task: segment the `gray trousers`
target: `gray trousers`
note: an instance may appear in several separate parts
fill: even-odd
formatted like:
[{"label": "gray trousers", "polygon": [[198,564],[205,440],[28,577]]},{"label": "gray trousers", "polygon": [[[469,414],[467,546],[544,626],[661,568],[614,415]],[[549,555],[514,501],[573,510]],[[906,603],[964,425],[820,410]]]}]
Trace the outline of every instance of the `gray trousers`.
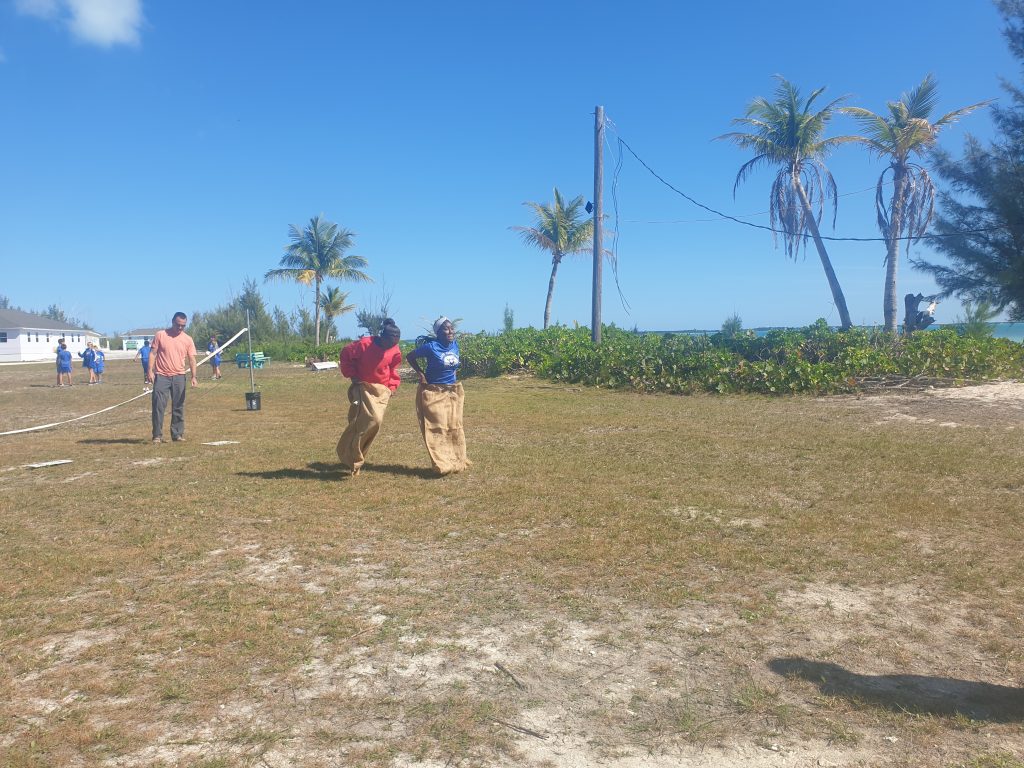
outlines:
[{"label": "gray trousers", "polygon": [[154,378],[152,394],[152,433],[154,439],[162,437],[164,415],[168,400],[171,400],[171,438],[176,439],[182,437],[184,432],[184,407],[186,391],[186,378],[185,374],[170,376],[154,374]]}]

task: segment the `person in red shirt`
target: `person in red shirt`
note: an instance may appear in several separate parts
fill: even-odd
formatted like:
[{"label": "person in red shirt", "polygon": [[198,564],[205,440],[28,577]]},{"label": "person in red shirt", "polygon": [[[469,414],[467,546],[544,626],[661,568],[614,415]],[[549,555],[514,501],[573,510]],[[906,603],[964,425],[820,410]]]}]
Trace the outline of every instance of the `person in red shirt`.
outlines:
[{"label": "person in red shirt", "polygon": [[385,320],[378,335],[364,337],[344,347],[340,355],[340,370],[342,375],[352,380],[348,390],[349,407],[347,427],[339,439],[336,450],[344,472],[354,476],[359,473],[365,461],[366,452],[378,433],[390,398],[401,382],[397,370],[402,358],[399,346],[400,330],[391,318]]}]

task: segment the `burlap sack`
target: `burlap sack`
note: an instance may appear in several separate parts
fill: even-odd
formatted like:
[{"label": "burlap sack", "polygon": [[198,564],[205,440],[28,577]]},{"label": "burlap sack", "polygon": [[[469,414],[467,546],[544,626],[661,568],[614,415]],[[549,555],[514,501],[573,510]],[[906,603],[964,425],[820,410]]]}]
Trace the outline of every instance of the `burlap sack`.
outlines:
[{"label": "burlap sack", "polygon": [[466,470],[471,464],[466,455],[466,446],[463,424],[464,390],[461,383],[449,385],[420,384],[417,391],[416,409],[421,431],[434,469],[442,475]]},{"label": "burlap sack", "polygon": [[365,460],[366,453],[380,429],[388,403],[392,394],[391,390],[383,384],[361,382],[352,384],[348,391],[349,404],[348,425],[338,441],[336,451],[344,470],[348,470],[357,475]]}]

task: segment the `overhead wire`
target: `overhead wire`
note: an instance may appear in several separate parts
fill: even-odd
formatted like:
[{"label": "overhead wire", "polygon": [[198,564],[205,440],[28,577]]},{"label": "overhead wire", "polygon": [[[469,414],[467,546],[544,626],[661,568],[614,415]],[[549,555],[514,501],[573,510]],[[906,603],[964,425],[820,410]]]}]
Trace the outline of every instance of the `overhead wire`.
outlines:
[{"label": "overhead wire", "polygon": [[[615,224],[612,235],[612,260],[614,280],[623,310],[630,316],[630,306],[621,287],[618,270],[618,249],[620,226],[618,195],[618,178],[623,165],[624,157],[620,147],[613,171],[612,198]],[[606,117],[605,125],[614,128],[614,123]],[[607,136],[604,143],[608,143]]]},{"label": "overhead wire", "polygon": [[[717,210],[697,200],[673,185],[659,174],[639,156],[633,148],[616,132],[618,142],[653,176],[665,186],[694,205],[722,219],[730,221],[752,228],[771,232],[775,234],[806,239],[810,235],[802,232],[792,232],[744,220]],[[923,239],[940,239],[986,233],[1003,228],[998,226],[966,230],[949,233],[913,235],[902,236],[894,239],[904,241],[917,241]],[[821,240],[836,242],[890,242],[884,237],[844,237],[820,235]]]},{"label": "overhead wire", "polygon": [[[718,222],[723,220],[717,216],[713,218],[681,219],[671,220],[624,220],[625,223],[658,224],[678,224]],[[870,187],[837,195],[838,198],[848,197],[877,190],[877,184]],[[742,214],[741,217],[745,218],[769,215],[770,211],[766,210],[747,214]],[[890,181],[886,181],[883,186],[892,186],[894,182]]]}]

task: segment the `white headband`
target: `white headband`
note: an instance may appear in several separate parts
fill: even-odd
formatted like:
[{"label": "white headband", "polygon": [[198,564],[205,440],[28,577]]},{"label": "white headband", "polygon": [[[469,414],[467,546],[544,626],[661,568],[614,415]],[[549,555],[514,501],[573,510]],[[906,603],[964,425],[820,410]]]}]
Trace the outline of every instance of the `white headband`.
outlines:
[{"label": "white headband", "polygon": [[449,317],[441,316],[433,323],[433,329],[435,336],[440,333],[442,326],[446,323],[450,323]]}]

